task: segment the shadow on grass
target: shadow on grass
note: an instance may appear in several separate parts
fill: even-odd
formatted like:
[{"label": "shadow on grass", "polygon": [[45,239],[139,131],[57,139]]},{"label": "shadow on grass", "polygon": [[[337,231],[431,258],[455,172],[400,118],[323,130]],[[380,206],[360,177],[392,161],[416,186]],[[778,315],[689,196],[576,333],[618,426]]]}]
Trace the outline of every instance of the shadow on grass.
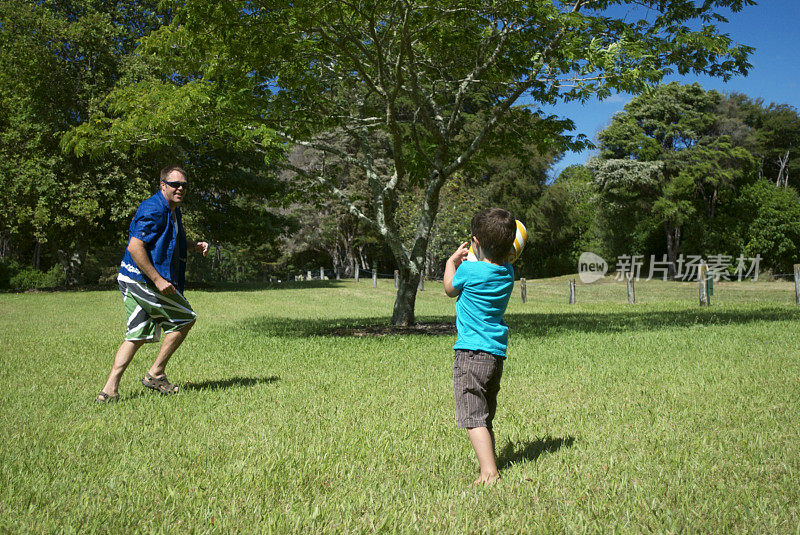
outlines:
[{"label": "shadow on grass", "polygon": [[[741,325],[760,322],[795,321],[800,319],[800,309],[768,307],[766,308],[731,310],[700,309],[652,311],[596,312],[577,311],[573,313],[518,313],[506,314],[505,318],[514,336],[548,337],[576,333],[612,333],[654,331],[673,328],[684,328],[710,326]],[[380,337],[390,335],[428,335],[455,336],[455,316],[427,316],[418,318],[418,324],[414,327],[390,326],[388,317],[362,318],[306,319],[263,317],[254,318],[241,324],[239,328],[264,334],[303,337],[317,336],[366,337]]]},{"label": "shadow on grass", "polygon": [[269,384],[280,380],[279,376],[270,376],[266,377],[235,377],[227,379],[215,380],[208,380],[196,383],[186,382],[183,386],[183,390],[211,390],[233,388],[246,387],[261,384]]},{"label": "shadow on grass", "polygon": [[563,438],[555,438],[548,436],[531,441],[526,441],[513,443],[509,442],[504,446],[497,458],[498,469],[502,469],[512,464],[528,461],[535,461],[544,453],[554,453],[563,447],[571,447],[576,439],[571,436]]},{"label": "shadow on grass", "polygon": [[711,308],[698,309],[650,311],[644,312],[633,310],[624,312],[598,313],[590,312],[558,313],[508,314],[505,318],[512,332],[532,336],[546,336],[565,333],[617,333],[635,331],[653,331],[665,329],[711,326],[740,325],[761,322],[794,321],[800,319],[800,310],[775,307],[767,307],[758,309],[718,310]]},{"label": "shadow on grass", "polygon": [[352,280],[328,280],[266,282],[243,282],[239,283],[233,282],[199,283],[187,283],[187,290],[196,290],[208,292],[247,292],[263,290],[309,289],[316,288],[337,288],[345,286],[349,284],[352,285]]}]

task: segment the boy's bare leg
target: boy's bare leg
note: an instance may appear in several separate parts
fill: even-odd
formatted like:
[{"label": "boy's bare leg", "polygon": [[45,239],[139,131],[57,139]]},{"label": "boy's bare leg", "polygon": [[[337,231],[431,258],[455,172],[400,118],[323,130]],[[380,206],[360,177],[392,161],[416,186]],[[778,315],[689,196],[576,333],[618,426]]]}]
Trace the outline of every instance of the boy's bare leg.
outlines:
[{"label": "boy's bare leg", "polygon": [[102,391],[110,396],[114,396],[118,394],[118,387],[122,376],[125,370],[130,363],[137,350],[146,342],[142,340],[132,341],[125,340],[121,345],[116,353],[110,374],[106,383]]},{"label": "boy's bare leg", "polygon": [[172,355],[180,346],[186,337],[194,322],[180,330],[165,334],[157,357],[150,369],[149,374],[153,377],[161,377],[165,375],[165,368],[167,363]]},{"label": "boy's bare leg", "polygon": [[468,428],[468,436],[478,459],[481,473],[479,479],[475,481],[475,484],[488,484],[493,483],[500,478],[495,458],[493,434],[485,427]]}]

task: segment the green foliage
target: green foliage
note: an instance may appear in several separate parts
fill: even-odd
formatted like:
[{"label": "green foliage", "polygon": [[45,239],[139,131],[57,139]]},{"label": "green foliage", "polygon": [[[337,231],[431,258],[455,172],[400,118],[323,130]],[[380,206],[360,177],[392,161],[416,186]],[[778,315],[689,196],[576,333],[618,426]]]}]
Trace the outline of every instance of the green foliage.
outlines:
[{"label": "green foliage", "polygon": [[[508,201],[508,198],[490,196],[486,183],[481,183],[459,176],[443,186],[442,195],[446,202],[442,203],[436,221],[432,227],[426,260],[427,274],[432,277],[439,278],[443,276],[445,262],[462,242],[471,240],[470,226],[473,215],[480,210],[490,205],[507,207],[503,201]],[[403,239],[411,241],[416,230],[415,224],[419,219],[420,207],[416,201],[419,196],[419,191],[412,191],[405,195],[401,195],[398,201],[397,222]]]},{"label": "green foliage", "polygon": [[161,22],[151,2],[108,2],[81,0],[74,2],[5,2],[0,5],[0,24],[3,28],[0,50],[0,212],[0,235],[10,239],[12,249],[18,257],[35,243],[41,244],[49,265],[61,257],[70,257],[77,250],[81,255],[87,248],[107,243],[120,233],[119,229],[130,216],[129,197],[137,194],[144,185],[142,164],[119,152],[109,153],[104,161],[93,162],[62,153],[58,144],[64,132],[86,121],[101,96],[107,92],[119,77],[121,56],[132,49],[137,38]]},{"label": "green foliage", "polygon": [[[664,2],[643,7],[633,1],[568,6],[558,2],[484,1],[424,3],[383,0],[365,4],[253,1],[244,9],[234,0],[214,1],[172,2],[172,23],[144,38],[131,65],[130,75],[112,91],[94,120],[76,129],[67,144],[79,152],[94,139],[120,147],[162,147],[175,140],[255,148],[276,162],[275,153],[295,143],[318,150],[357,169],[367,183],[368,207],[366,211],[321,168],[305,168],[281,161],[305,181],[323,183],[348,206],[348,211],[383,236],[403,276],[394,318],[399,323],[413,322],[414,289],[427,255],[431,231],[439,211],[442,186],[459,171],[469,173],[472,160],[486,158],[509,139],[515,123],[523,115],[511,111],[524,95],[538,123],[529,141],[543,153],[587,146],[585,137],[572,138],[564,133],[570,122],[544,114],[541,109],[558,101],[610,95],[612,91],[640,92],[673,70],[724,77],[747,71],[750,47],[734,45],[714,24],[724,10],[738,11],[751,0],[710,0],[699,6],[686,2]],[[418,191],[419,218],[411,247],[404,242],[395,223],[398,196]],[[326,144],[325,135],[343,131],[351,142],[345,150]],[[619,7],[631,8],[622,19],[616,16]]]},{"label": "green foliage", "polygon": [[[139,38],[153,34],[171,19],[171,9],[160,7],[159,2],[81,0],[72,2],[7,2],[0,4],[0,24],[3,28],[0,50],[0,236],[11,241],[12,254],[19,260],[32,257],[31,250],[41,246],[42,266],[60,263],[69,270],[68,283],[91,282],[108,277],[91,266],[74,273],[72,259],[86,256],[88,251],[125,241],[128,224],[137,205],[155,190],[161,166],[178,163],[189,170],[193,188],[187,205],[187,228],[194,237],[235,243],[274,240],[286,222],[266,208],[266,199],[280,194],[275,178],[264,165],[264,155],[249,142],[245,151],[238,142],[241,132],[229,136],[221,120],[200,120],[222,134],[214,139],[196,128],[189,143],[174,132],[194,128],[186,118],[214,108],[201,84],[188,85],[180,104],[170,111],[159,108],[165,100],[157,92],[146,105],[156,111],[161,122],[155,125],[159,133],[143,149],[142,144],[113,144],[103,127],[110,121],[104,115],[106,94],[116,85],[137,84],[162,76],[135,51]],[[163,87],[174,87],[162,79]],[[85,139],[80,133],[91,131]]]},{"label": "green foliage", "polygon": [[[697,84],[685,86],[673,83],[632,100],[598,137],[601,145],[600,157],[590,162],[603,199],[604,222],[610,226],[606,233],[613,254],[659,254],[665,250],[670,261],[675,262],[679,251],[688,251],[692,254],[731,254],[736,242],[725,237],[724,225],[729,225],[733,218],[734,202],[740,189],[756,177],[756,160],[746,148],[752,143],[751,136],[742,132],[744,124],[737,116],[739,112],[735,104],[713,91],[706,92]],[[665,237],[653,244],[653,238],[659,231]]]},{"label": "green foliage", "polygon": [[35,289],[56,288],[54,287],[64,286],[66,279],[63,267],[59,265],[55,265],[49,270],[45,272],[29,267],[25,267],[20,270],[14,275],[10,277],[9,284],[10,289],[20,291]]},{"label": "green foliage", "polygon": [[735,93],[727,97],[730,102],[728,109],[729,122],[739,123],[745,128],[739,128],[738,131],[747,131],[750,135],[747,141],[747,147],[757,161],[759,169],[759,176],[780,186],[791,184],[798,188],[797,178],[800,172],[800,115],[795,107],[784,104],[766,103],[760,98],[753,99],[745,95]]},{"label": "green foliage", "polygon": [[[633,100],[600,136],[602,158],[589,162],[601,191],[601,227],[605,229],[603,238],[612,257],[621,254],[661,255],[665,248],[673,259],[679,250],[688,254],[724,254],[732,256],[762,257],[761,268],[786,273],[798,257],[796,192],[783,181],[779,188],[768,163],[767,154],[791,154],[798,118],[797,112],[788,106],[768,105],[737,94],[724,96],[704,91],[697,85],[685,86],[671,84]],[[786,160],[786,171],[794,164]]]},{"label": "green foliage", "polygon": [[252,244],[244,245],[232,243],[217,243],[212,245],[207,256],[195,255],[190,255],[187,261],[187,280],[193,283],[207,283],[230,282],[236,283],[249,282],[267,282],[271,277],[286,278],[281,268],[283,267],[279,251],[269,243],[265,243],[259,246]]},{"label": "green foliage", "polygon": [[528,243],[521,259],[515,267],[515,272],[521,276],[538,277],[574,273],[581,253],[585,251],[601,252],[598,230],[597,189],[590,171],[583,166],[573,165],[563,170],[553,183],[546,187],[542,195],[534,204],[535,216],[529,224]]},{"label": "green foliage", "polygon": [[673,82],[633,99],[625,106],[624,111],[613,116],[611,124],[598,135],[601,148],[600,158],[605,159],[631,158],[641,161],[665,161],[694,146],[710,131],[715,121],[715,111],[721,95],[714,91],[705,92],[699,84],[683,85]]},{"label": "green foliage", "polygon": [[744,188],[737,202],[738,210],[742,217],[739,228],[744,244],[743,253],[749,257],[754,257],[758,254],[763,258],[762,265],[778,273],[787,274],[793,273],[793,265],[800,262],[800,197],[794,189],[777,188],[767,180],[761,180]]}]

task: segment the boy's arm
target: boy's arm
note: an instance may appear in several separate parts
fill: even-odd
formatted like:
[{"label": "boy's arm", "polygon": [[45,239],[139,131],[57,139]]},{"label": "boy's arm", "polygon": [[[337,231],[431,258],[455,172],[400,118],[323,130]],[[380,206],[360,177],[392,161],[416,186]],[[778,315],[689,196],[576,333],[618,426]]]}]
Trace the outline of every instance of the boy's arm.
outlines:
[{"label": "boy's arm", "polygon": [[451,256],[446,263],[444,275],[444,287],[446,295],[450,297],[457,297],[462,291],[453,287],[452,282],[457,269],[461,263],[465,260],[468,254],[468,242],[463,242],[455,252]]}]

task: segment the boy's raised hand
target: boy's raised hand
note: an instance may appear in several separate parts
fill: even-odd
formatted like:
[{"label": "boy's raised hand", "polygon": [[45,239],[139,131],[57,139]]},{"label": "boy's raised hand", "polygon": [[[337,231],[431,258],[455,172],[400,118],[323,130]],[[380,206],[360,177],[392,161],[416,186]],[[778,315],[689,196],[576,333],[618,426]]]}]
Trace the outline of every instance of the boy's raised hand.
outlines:
[{"label": "boy's raised hand", "polygon": [[463,242],[451,256],[446,263],[443,279],[445,292],[449,297],[456,297],[460,294],[461,290],[457,290],[453,287],[452,283],[456,270],[467,257],[468,253],[468,242]]},{"label": "boy's raised hand", "polygon": [[469,242],[464,241],[458,248],[451,256],[449,260],[453,263],[456,268],[467,258],[468,254]]}]

